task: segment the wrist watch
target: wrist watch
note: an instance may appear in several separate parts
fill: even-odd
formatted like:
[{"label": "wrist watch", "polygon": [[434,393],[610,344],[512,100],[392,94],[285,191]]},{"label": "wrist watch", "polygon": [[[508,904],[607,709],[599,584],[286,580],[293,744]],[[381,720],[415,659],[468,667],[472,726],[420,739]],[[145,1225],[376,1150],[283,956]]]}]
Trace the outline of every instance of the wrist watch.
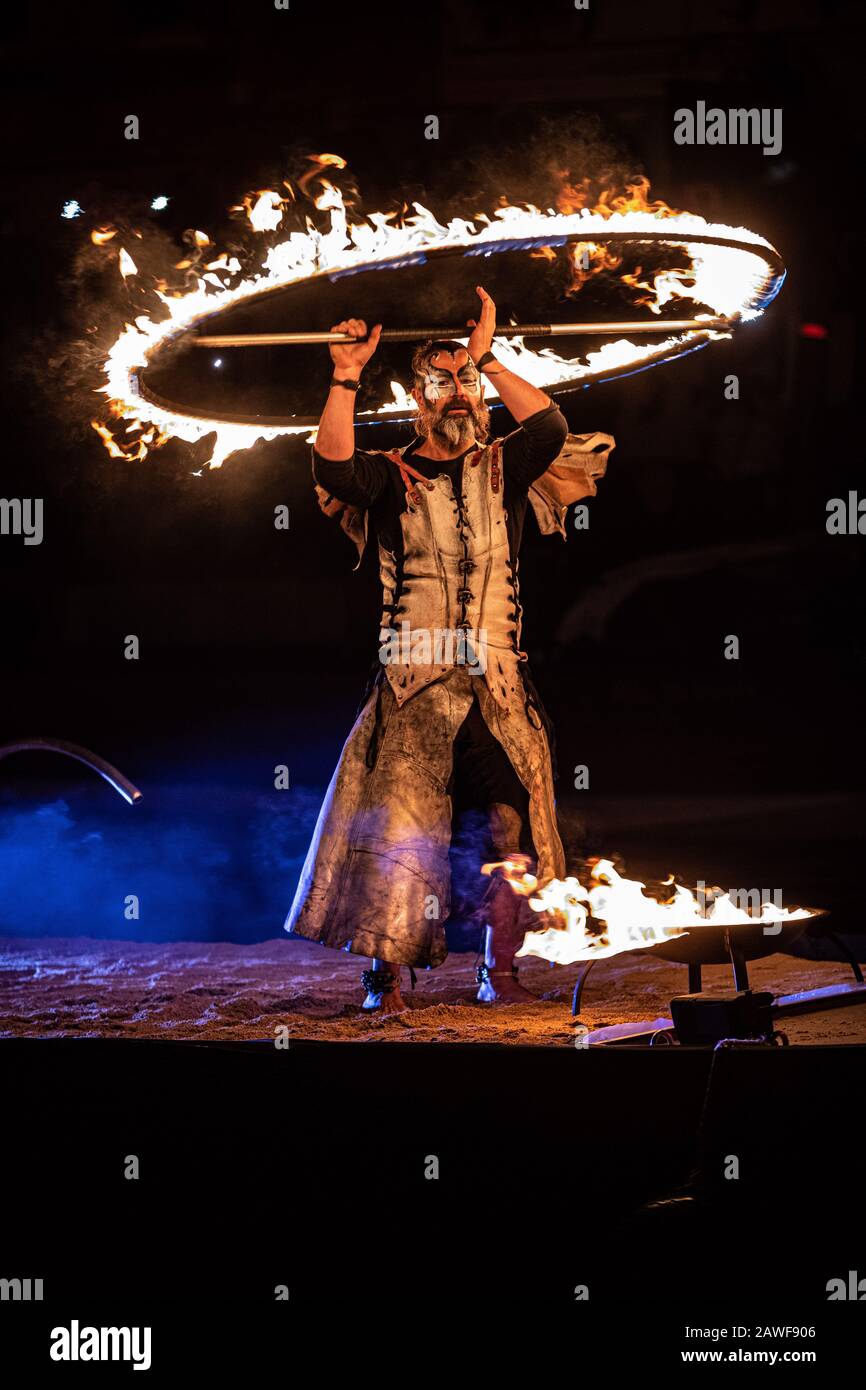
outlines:
[{"label": "wrist watch", "polygon": [[481,370],[489,363],[496,360],[492,350],[488,350],[480,356],[474,364],[477,369]]},{"label": "wrist watch", "polygon": [[331,381],[331,386],[341,386],[356,393],[360,388],[360,379],[339,379],[332,376]]}]

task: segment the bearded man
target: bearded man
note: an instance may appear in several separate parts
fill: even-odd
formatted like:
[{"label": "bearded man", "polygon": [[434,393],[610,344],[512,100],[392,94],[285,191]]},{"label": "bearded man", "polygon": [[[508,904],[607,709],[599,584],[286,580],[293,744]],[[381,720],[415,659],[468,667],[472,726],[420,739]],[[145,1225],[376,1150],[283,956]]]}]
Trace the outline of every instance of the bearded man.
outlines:
[{"label": "bearded man", "polygon": [[[570,436],[563,414],[546,394],[504,366],[492,352],[496,306],[479,285],[480,313],[465,346],[455,341],[426,341],[412,357],[417,434],[406,446],[390,452],[355,449],[354,402],[363,368],[376,350],[382,328],[351,318],[332,328],[359,341],[330,344],[334,373],[313,449],[313,473],[322,510],[337,516],[362,555],[371,524],[377,537],[383,593],[380,660],[325,797],[286,927],[293,934],[372,958],[363,975],[365,1010],[404,1010],[399,967],[436,967],[447,955],[444,924],[450,912],[452,823],[458,807],[483,810],[494,859],[522,863],[543,882],[565,874],[565,859],[556,821],[548,725],[521,649],[518,555],[527,503],[531,504],[544,534],[562,533],[567,505],[594,493],[614,442],[609,435]],[[521,900],[499,868],[479,888],[484,960],[477,972],[479,1001],[510,1003],[534,998],[518,982],[514,957],[524,938]],[[519,427],[503,439],[491,440],[482,371]]]}]

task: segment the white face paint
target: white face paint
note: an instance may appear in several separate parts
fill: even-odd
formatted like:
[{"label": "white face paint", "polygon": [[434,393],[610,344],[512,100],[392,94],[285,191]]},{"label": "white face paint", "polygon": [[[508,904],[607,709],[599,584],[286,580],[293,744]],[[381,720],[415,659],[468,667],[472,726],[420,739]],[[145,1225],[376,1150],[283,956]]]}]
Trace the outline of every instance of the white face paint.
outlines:
[{"label": "white face paint", "polygon": [[464,350],[456,359],[445,353],[435,354],[424,374],[423,395],[430,405],[456,394],[458,379],[465,393],[470,396],[478,396],[480,379],[477,370]]},{"label": "white face paint", "polygon": [[424,376],[424,382],[423,393],[426,400],[432,404],[445,396],[454,394],[454,386],[453,379],[449,374],[428,369]]}]

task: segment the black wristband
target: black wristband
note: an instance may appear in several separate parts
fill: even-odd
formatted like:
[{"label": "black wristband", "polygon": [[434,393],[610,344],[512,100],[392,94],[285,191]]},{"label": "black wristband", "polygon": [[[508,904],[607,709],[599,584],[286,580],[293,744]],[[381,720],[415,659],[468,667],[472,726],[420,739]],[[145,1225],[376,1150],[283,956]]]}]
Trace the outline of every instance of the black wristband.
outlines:
[{"label": "black wristband", "polygon": [[343,379],[331,378],[331,386],[340,386],[355,392],[359,391],[361,383],[359,379]]},{"label": "black wristband", "polygon": [[494,354],[491,350],[487,350],[475,363],[476,368],[480,370],[490,362],[496,360]]}]

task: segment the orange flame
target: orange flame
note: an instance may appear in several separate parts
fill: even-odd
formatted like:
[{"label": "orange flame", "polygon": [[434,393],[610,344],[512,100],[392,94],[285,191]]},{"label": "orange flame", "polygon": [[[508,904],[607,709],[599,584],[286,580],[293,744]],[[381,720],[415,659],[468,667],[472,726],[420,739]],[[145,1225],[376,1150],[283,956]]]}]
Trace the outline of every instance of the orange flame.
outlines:
[{"label": "orange flame", "polygon": [[526,896],[535,892],[538,886],[538,879],[527,870],[531,861],[528,856],[518,855],[508,860],[487,863],[482,866],[481,872],[488,876],[498,873],[506,880],[516,893]]},{"label": "orange flame", "polygon": [[128,440],[125,447],[110,430],[99,421],[91,421],[91,426],[103,441],[111,457],[123,458],[129,461],[143,460],[151,449],[161,447],[170,436],[163,434],[154,426],[144,430],[134,424],[127,427],[127,431],[134,433],[136,429],[141,430],[137,438]]},{"label": "orange flame", "polygon": [[[590,208],[594,181],[586,179],[577,184],[564,182],[556,201],[557,209],[565,214],[587,209],[594,215],[606,218],[631,213],[642,213],[658,218],[672,218],[682,215],[662,200],[649,198],[650,182],[646,176],[636,175],[626,181],[625,192],[617,195],[612,189],[604,189]],[[588,241],[575,243],[572,248],[573,264],[573,278],[567,293],[577,293],[591,277],[600,273],[617,271],[622,263],[622,258],[605,246]],[[625,274],[620,277],[624,284],[636,285],[632,276]],[[640,305],[652,307],[649,298],[642,298],[637,301]],[[638,288],[646,289],[652,295],[653,286],[638,284]]]},{"label": "orange flame", "polygon": [[[693,298],[720,317],[756,317],[762,310],[751,308],[766,278],[765,240],[747,229],[711,224],[693,213],[675,213],[665,202],[648,198],[649,182],[642,176],[627,180],[625,192],[602,188],[586,179],[578,185],[564,177],[557,201],[559,211],[502,202],[491,216],[477,212],[442,225],[431,211],[414,202],[396,211],[352,215],[358,197],[353,185],[346,192],[325,177],[325,170],[347,167],[341,155],[309,155],[310,167],[293,185],[283,179],[281,189],[250,192],[233,211],[243,215],[252,233],[272,232],[303,196],[317,212],[330,214],[326,224],[294,207],[295,230],[263,241],[258,268],[218,249],[206,232],[186,233],[187,251],[174,268],[185,276],[183,287],[164,274],[140,274],[125,249],[118,253],[122,275],[137,278],[136,290],[150,290],[165,312],[153,316],[142,312],[124,328],[108,353],[102,390],[115,416],[152,425],[155,442],[174,436],[195,444],[212,437],[209,467],[218,468],[230,453],[249,449],[258,442],[296,433],[311,435],[307,425],[260,426],[213,420],[147,401],[138,388],[138,374],[164,343],[222,309],[265,291],[304,281],[325,271],[344,271],[447,245],[477,249],[509,238],[542,247],[546,234],[576,247],[575,288],[584,275],[619,269],[618,261],[594,235],[618,218],[617,230],[635,232],[654,227],[657,218],[680,219],[674,230],[692,257]],[[521,338],[494,340],[498,357],[513,370],[544,389],[605,370],[636,366],[681,341],[673,335],[666,344],[637,344],[624,337],[572,361],[547,348],[535,353]],[[667,271],[653,278],[658,301],[650,309],[687,290],[686,272]],[[392,399],[367,414],[384,417],[405,414],[413,404],[401,383],[391,382]],[[691,231],[754,244],[755,250],[688,244]],[[125,441],[116,444],[124,457],[130,456]],[[704,341],[715,332],[708,330],[693,335]],[[95,235],[109,237],[112,228],[104,227]],[[651,293],[642,280],[632,288]],[[487,398],[495,402],[499,395],[490,387]]]},{"label": "orange flame", "polygon": [[650,179],[642,175],[635,175],[626,181],[624,194],[616,194],[612,188],[604,189],[593,205],[589,207],[595,181],[587,178],[576,184],[567,182],[567,175],[562,174],[563,181],[556,199],[557,211],[568,214],[588,209],[593,214],[607,217],[635,212],[646,213],[656,217],[677,217],[683,215],[661,199],[649,200]]},{"label": "orange flame", "polygon": [[593,276],[602,272],[613,272],[622,265],[622,257],[603,245],[591,242],[576,242],[573,248],[573,277],[568,293],[576,292]]},{"label": "orange flame", "polygon": [[765,925],[808,918],[812,915],[806,908],[786,909],[771,902],[762,902],[759,913],[749,912],[733,901],[733,893],[713,895],[709,907],[671,875],[662,886],[673,890],[662,899],[645,894],[645,883],[621,876],[609,859],[589,860],[589,888],[575,876],[562,880],[554,879],[539,888],[536,879],[527,872],[527,862],[522,856],[484,867],[484,873],[499,871],[516,893],[529,898],[529,907],[549,921],[544,929],[527,931],[518,956],[534,956],[564,964],[606,957],[626,951],[646,948],[688,933],[689,929],[742,924]]}]

